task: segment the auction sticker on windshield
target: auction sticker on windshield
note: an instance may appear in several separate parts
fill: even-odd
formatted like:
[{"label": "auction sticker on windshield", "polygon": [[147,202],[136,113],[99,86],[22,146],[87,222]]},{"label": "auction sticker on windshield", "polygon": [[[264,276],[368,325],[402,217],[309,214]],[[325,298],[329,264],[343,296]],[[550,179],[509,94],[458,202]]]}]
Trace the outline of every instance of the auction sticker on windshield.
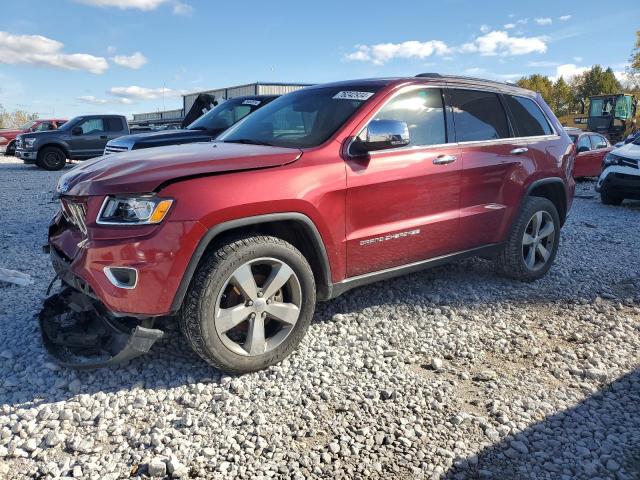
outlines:
[{"label": "auction sticker on windshield", "polygon": [[242,102],[243,105],[249,105],[256,106],[260,105],[261,101],[257,100],[255,100],[247,99]]},{"label": "auction sticker on windshield", "polygon": [[351,91],[341,91],[332,97],[334,99],[358,100],[363,100],[361,101],[367,100],[375,94],[373,92]]}]

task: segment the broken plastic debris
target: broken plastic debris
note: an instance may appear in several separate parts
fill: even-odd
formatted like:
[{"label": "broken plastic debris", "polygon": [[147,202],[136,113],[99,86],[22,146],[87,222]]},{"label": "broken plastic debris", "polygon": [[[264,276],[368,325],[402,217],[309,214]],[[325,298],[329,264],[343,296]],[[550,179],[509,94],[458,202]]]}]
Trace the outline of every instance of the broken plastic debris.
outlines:
[{"label": "broken plastic debris", "polygon": [[31,276],[18,271],[0,268],[0,282],[10,283],[24,286],[33,284],[34,282]]}]

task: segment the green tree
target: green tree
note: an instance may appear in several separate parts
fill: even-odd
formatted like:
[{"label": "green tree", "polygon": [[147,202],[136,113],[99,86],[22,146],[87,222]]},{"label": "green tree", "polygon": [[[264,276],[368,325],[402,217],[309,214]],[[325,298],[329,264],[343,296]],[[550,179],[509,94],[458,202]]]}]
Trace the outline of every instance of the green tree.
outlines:
[{"label": "green tree", "polygon": [[561,75],[554,83],[552,89],[552,100],[549,104],[551,108],[557,116],[565,115],[566,114],[576,112],[576,104],[573,91],[570,85],[566,82]]},{"label": "green tree", "polygon": [[34,120],[38,118],[38,114],[29,112],[22,110],[16,110],[12,112],[6,111],[0,104],[0,128],[16,128],[26,123],[31,120]]},{"label": "green tree", "polygon": [[604,94],[612,94],[622,92],[622,86],[615,76],[614,72],[610,67],[605,70],[599,65],[594,65],[591,69],[583,73],[580,77],[577,87],[577,98],[585,102],[590,96]]},{"label": "green tree", "polygon": [[522,78],[516,82],[520,87],[539,92],[545,101],[550,105],[553,103],[553,82],[546,76],[538,74],[534,74],[530,76]]},{"label": "green tree", "polygon": [[636,72],[636,73],[640,73],[640,30],[636,32],[636,38],[635,47],[632,53],[630,60],[630,68]]}]

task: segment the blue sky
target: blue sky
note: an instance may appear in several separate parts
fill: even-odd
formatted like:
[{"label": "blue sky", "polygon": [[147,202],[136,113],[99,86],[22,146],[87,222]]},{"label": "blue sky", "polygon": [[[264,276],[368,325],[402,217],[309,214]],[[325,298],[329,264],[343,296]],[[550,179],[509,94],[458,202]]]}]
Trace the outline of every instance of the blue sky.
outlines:
[{"label": "blue sky", "polygon": [[288,1],[231,2],[199,0],[25,0],[2,3],[0,18],[0,103],[7,109],[21,108],[47,116],[70,117],[77,114],[107,112],[128,114],[163,109],[181,108],[180,93],[261,81],[316,83],[351,78],[410,75],[426,71],[462,74],[507,80],[534,73],[571,75],[598,62],[623,73],[640,25],[640,1],[619,0],[612,9],[602,9],[602,1],[502,1],[486,2],[461,0],[384,2]]}]

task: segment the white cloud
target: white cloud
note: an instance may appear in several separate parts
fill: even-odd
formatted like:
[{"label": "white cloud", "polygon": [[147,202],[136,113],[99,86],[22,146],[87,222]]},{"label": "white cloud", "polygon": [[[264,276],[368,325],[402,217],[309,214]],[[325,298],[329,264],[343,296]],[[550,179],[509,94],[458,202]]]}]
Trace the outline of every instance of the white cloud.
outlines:
[{"label": "white cloud", "polygon": [[549,61],[531,61],[533,62],[528,62],[527,65],[529,67],[554,67],[559,65],[559,62]]},{"label": "white cloud", "polygon": [[151,11],[156,9],[160,6],[165,4],[173,6],[173,14],[188,15],[194,10],[190,5],[186,4],[179,0],[76,0],[76,2],[99,7],[112,7],[122,9],[136,9],[144,11]]},{"label": "white cloud", "polygon": [[178,1],[174,3],[173,8],[173,13],[179,15],[190,15],[193,11],[193,7],[190,5]]},{"label": "white cloud", "polygon": [[575,56],[574,58],[573,56],[573,60],[578,63],[581,63],[583,59],[583,58],[579,56]]},{"label": "white cloud", "polygon": [[525,19],[520,19],[516,21],[517,24],[524,25],[528,23],[528,18],[523,18]]},{"label": "white cloud", "polygon": [[77,2],[100,7],[114,7],[122,9],[139,9],[145,11],[153,10],[162,4],[166,3],[168,0],[76,0]]},{"label": "white cloud", "polygon": [[84,53],[78,53],[68,54],[63,52],[64,45],[60,42],[40,35],[13,35],[0,30],[0,63],[9,64],[22,64],[46,66],[60,69],[75,70],[84,70],[96,74],[102,74],[109,68],[107,61],[104,57],[99,57]]},{"label": "white cloud", "polygon": [[571,19],[572,17],[572,15],[562,15],[564,16],[560,16],[559,19],[561,21],[567,21]]},{"label": "white cloud", "polygon": [[433,55],[444,55],[452,51],[444,42],[437,40],[431,40],[426,42],[414,41],[408,41],[396,44],[392,43],[377,44],[369,46],[367,45],[356,45],[356,51],[346,55],[346,60],[363,61],[370,61],[375,64],[381,65],[394,58],[414,58],[423,59]]},{"label": "white cloud", "polygon": [[480,30],[483,33],[488,33],[491,29],[492,28],[488,25],[485,24],[481,25]]},{"label": "white cloud", "polygon": [[504,29],[513,29],[517,26],[513,23],[509,23],[504,25]]},{"label": "white cloud", "polygon": [[108,46],[107,49],[107,53],[111,55],[115,53],[117,49],[116,47],[112,46]]},{"label": "white cloud", "polygon": [[589,67],[583,67],[570,63],[568,64],[563,64],[556,67],[556,75],[552,77],[554,80],[559,78],[561,75],[566,81],[576,76],[580,75],[591,68]]},{"label": "white cloud", "polygon": [[435,55],[443,56],[443,59],[453,53],[477,53],[483,56],[497,56],[522,55],[532,53],[545,53],[547,49],[546,38],[542,37],[526,37],[522,36],[512,37],[505,31],[492,31],[478,37],[471,42],[458,47],[451,47],[439,40],[431,40],[423,42],[414,40],[400,43],[389,43],[369,45],[356,45],[355,50],[345,56],[345,60],[371,62],[377,65],[382,65],[395,58],[403,58],[408,59],[412,58],[423,59]]},{"label": "white cloud", "polygon": [[98,98],[92,95],[86,95],[84,96],[80,96],[76,98],[81,102],[95,105],[116,104],[131,104],[132,102],[129,98],[108,99],[104,99]]},{"label": "white cloud", "polygon": [[108,90],[107,93],[114,96],[132,101],[135,100],[148,100],[160,98],[163,96],[172,97],[179,96],[181,92],[171,89],[162,87],[160,88],[148,88],[136,86],[130,86],[126,87],[113,87]]},{"label": "white cloud", "polygon": [[136,52],[130,56],[120,55],[110,58],[113,62],[120,66],[132,69],[138,69],[147,63],[147,58],[140,52]]},{"label": "white cloud", "polygon": [[543,26],[552,24],[552,19],[548,17],[544,17],[540,18],[535,18],[534,21],[539,25]]},{"label": "white cloud", "polygon": [[464,53],[478,53],[483,56],[508,55],[521,55],[533,53],[545,53],[547,49],[546,39],[542,37],[526,37],[522,36],[516,37],[512,37],[505,31],[493,31],[477,38],[473,41],[465,44],[460,47],[460,51]]}]

